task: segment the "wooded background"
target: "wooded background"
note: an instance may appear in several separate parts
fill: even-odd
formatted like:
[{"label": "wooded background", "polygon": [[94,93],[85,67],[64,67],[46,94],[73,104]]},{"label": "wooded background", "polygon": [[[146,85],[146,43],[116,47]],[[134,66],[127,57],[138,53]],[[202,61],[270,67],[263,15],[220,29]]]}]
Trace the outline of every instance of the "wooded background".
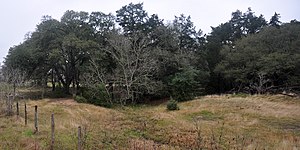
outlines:
[{"label": "wooded background", "polygon": [[86,12],[66,11],[59,21],[48,16],[44,16],[34,32],[28,33],[23,43],[10,48],[1,71],[1,81],[12,84],[14,89],[21,85],[35,85],[44,89],[50,86],[54,92],[77,95],[76,99],[83,102],[87,102],[99,105],[123,104],[141,102],[148,100],[167,97],[171,97],[179,101],[191,99],[197,95],[232,92],[260,93],[273,93],[285,91],[299,91],[300,81],[300,23],[296,20],[286,23],[280,22],[280,14],[276,13],[268,22],[262,15],[256,16],[250,7],[246,12],[234,11],[230,20],[216,27],[212,27],[212,33],[203,36],[201,30],[197,32],[190,16],[182,15],[176,16],[172,22],[166,23],[155,14],[148,14],[143,8],[143,3],[135,4],[131,3],[116,11],[116,16],[99,12]]}]

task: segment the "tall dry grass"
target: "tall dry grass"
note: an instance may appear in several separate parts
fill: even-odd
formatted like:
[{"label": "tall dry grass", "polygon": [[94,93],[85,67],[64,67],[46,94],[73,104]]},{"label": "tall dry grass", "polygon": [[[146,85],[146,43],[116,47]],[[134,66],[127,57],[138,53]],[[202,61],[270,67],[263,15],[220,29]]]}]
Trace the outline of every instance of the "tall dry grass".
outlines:
[{"label": "tall dry grass", "polygon": [[[77,145],[77,130],[80,125],[83,129],[83,137],[82,141],[84,149],[299,149],[300,133],[300,102],[299,98],[292,98],[278,95],[274,96],[267,95],[257,96],[243,96],[243,97],[228,95],[218,96],[217,95],[201,97],[192,101],[179,103],[180,110],[176,111],[166,111],[166,103],[154,106],[142,105],[123,107],[117,107],[110,109],[87,104],[77,103],[71,99],[56,99],[28,100],[20,102],[20,118],[0,116],[0,149],[49,149],[51,131],[50,124],[50,116],[54,112],[55,120],[55,149],[76,149]],[[38,105],[39,119],[39,133],[34,135],[34,106]],[[28,106],[28,125],[24,126],[24,111],[23,104],[26,102]]]}]

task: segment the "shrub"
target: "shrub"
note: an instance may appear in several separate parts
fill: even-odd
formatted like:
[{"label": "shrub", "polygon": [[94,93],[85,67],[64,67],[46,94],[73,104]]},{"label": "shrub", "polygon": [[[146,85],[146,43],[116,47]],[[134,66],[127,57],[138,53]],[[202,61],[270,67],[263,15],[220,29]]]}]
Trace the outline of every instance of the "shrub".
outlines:
[{"label": "shrub", "polygon": [[109,94],[105,91],[105,85],[103,84],[96,84],[93,86],[82,88],[82,97],[84,97],[85,98],[87,103],[90,103],[96,105],[107,107],[111,107],[110,98]]},{"label": "shrub", "polygon": [[175,74],[176,75],[171,76],[168,84],[169,86],[169,91],[171,96],[175,99],[179,101],[184,101],[193,99],[195,96],[200,94],[201,93],[201,89],[203,89],[203,84],[205,83],[202,83],[198,80],[204,80],[207,78],[207,74],[204,72],[191,68],[186,68],[179,72]]},{"label": "shrub", "polygon": [[172,99],[168,101],[167,106],[167,110],[179,110],[179,108],[177,104],[177,101]]},{"label": "shrub", "polygon": [[77,96],[74,98],[75,100],[76,101],[79,103],[87,103],[87,99],[81,96]]},{"label": "shrub", "polygon": [[66,92],[62,89],[57,88],[56,90],[50,93],[49,97],[52,98],[64,98],[69,96],[70,95],[66,94]]}]

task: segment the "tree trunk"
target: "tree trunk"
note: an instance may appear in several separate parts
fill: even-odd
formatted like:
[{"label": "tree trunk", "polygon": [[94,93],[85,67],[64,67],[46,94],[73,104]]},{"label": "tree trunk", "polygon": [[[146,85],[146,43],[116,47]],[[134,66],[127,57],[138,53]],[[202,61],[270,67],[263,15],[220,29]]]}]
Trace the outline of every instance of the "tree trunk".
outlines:
[{"label": "tree trunk", "polygon": [[42,99],[46,98],[45,97],[46,90],[47,84],[47,76],[45,77],[44,78],[42,82],[42,90],[43,88],[42,93]]},{"label": "tree trunk", "polygon": [[55,85],[55,81],[54,70],[52,68],[51,75],[52,89],[52,91],[55,91],[56,86]]},{"label": "tree trunk", "polygon": [[62,84],[59,80],[58,82],[58,87],[61,88],[62,88]]},{"label": "tree trunk", "polygon": [[63,86],[65,95],[66,94],[70,94],[70,89],[69,85],[71,84],[66,84],[64,85]]},{"label": "tree trunk", "polygon": [[[76,80],[76,92],[78,91],[80,87],[79,80],[79,74],[80,74],[78,70],[77,69]],[[76,94],[77,94],[78,93],[76,93]]]},{"label": "tree trunk", "polygon": [[70,86],[72,82],[72,79],[71,81],[68,77],[66,80],[66,81],[61,80],[62,86],[63,84],[64,93],[66,94],[70,94]]},{"label": "tree trunk", "polygon": [[111,98],[110,104],[111,102],[111,105],[114,100],[114,85],[111,81],[109,84],[109,91],[107,91],[109,95],[110,93],[111,97],[110,100]]},{"label": "tree trunk", "polygon": [[73,99],[76,95],[76,90],[75,79],[73,79],[72,86],[72,91]]},{"label": "tree trunk", "polygon": [[13,100],[15,100],[16,90],[16,81],[14,81],[13,86]]}]

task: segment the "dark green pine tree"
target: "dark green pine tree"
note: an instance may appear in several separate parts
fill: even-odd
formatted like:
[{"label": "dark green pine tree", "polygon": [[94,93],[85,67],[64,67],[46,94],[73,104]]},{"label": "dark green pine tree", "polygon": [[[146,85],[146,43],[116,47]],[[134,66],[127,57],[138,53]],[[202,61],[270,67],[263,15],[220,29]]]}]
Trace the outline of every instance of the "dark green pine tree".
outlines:
[{"label": "dark green pine tree", "polygon": [[269,26],[273,26],[277,28],[279,28],[281,24],[281,21],[279,21],[280,15],[281,14],[279,14],[275,12],[275,13],[271,18],[269,24]]}]

